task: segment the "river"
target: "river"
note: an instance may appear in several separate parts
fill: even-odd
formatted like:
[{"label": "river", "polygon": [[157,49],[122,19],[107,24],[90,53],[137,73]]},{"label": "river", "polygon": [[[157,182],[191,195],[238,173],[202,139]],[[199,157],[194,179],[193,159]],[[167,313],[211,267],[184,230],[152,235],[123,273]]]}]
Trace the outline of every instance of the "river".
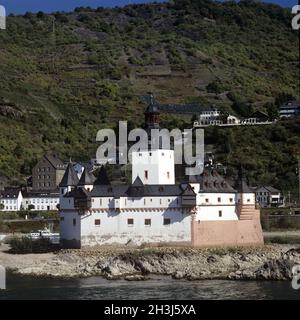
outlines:
[{"label": "river", "polygon": [[169,277],[163,276],[152,276],[150,280],[144,281],[108,280],[98,277],[66,280],[43,278],[23,277],[9,274],[7,277],[7,289],[0,291],[0,300],[15,299],[78,299],[89,300],[137,299],[222,299],[300,299],[300,290],[293,290],[289,281],[239,281],[217,280],[188,281],[186,280],[174,280]]}]

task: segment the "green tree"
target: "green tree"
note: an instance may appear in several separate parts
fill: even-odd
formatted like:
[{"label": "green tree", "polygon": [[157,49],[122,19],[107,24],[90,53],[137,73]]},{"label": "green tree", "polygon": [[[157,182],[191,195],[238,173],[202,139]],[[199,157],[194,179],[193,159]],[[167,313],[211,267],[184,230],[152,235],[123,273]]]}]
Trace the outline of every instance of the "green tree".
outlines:
[{"label": "green tree", "polygon": [[263,106],[266,108],[267,112],[268,115],[270,120],[274,120],[278,118],[279,117],[279,113],[278,108],[274,103],[268,103]]}]

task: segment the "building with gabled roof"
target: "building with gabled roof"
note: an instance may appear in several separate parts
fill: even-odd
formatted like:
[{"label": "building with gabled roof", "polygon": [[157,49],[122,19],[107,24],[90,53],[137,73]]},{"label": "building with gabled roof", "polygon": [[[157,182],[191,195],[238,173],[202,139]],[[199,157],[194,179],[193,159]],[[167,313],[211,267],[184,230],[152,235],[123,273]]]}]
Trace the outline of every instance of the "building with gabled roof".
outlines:
[{"label": "building with gabled roof", "polygon": [[66,165],[57,155],[53,154],[45,154],[38,162],[34,167],[32,171],[32,186],[33,190],[39,190],[48,191],[57,189],[66,169]]},{"label": "building with gabled roof", "polygon": [[[262,229],[260,223],[260,212],[255,206],[255,193],[248,187],[244,170],[240,170],[239,177],[235,189],[212,167],[205,167],[203,173],[197,176],[190,177],[180,183],[175,183],[175,170],[174,151],[159,148],[152,150],[140,150],[132,152],[132,179],[130,184],[112,184],[104,166],[102,166],[95,180],[90,176],[84,175],[81,182],[76,180],[69,164],[60,186],[60,231],[61,243],[66,247],[76,247],[110,244],[123,244],[132,243],[138,245],[145,243],[157,244],[203,246],[253,245],[263,243]],[[159,127],[159,114],[152,99],[146,113],[146,124],[150,127]]]},{"label": "building with gabled roof", "polygon": [[8,188],[4,188],[4,190],[0,191],[0,202],[1,206],[0,211],[10,211],[12,212],[21,210],[22,206],[23,196],[22,192],[20,188],[16,188],[10,187]]},{"label": "building with gabled roof", "polygon": [[271,186],[260,186],[255,189],[256,199],[256,200],[262,208],[263,207],[275,207],[284,206],[285,204],[285,200],[282,194],[281,195],[281,191]]}]

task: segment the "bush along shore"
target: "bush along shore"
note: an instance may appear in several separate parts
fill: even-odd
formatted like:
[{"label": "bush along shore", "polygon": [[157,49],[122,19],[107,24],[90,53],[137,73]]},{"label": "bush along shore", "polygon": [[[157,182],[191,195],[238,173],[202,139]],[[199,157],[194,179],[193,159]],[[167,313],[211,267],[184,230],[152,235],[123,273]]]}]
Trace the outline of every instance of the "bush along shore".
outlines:
[{"label": "bush along shore", "polygon": [[0,251],[0,264],[4,265],[9,270],[15,273],[25,275],[60,277],[65,278],[76,277],[102,276],[107,279],[146,280],[153,275],[168,275],[176,279],[199,280],[206,279],[261,280],[285,280],[292,279],[292,267],[300,262],[300,248],[294,245],[268,245],[260,247],[195,249],[197,248],[148,248],[138,249],[103,247],[78,250],[62,250],[55,253],[18,255]]}]

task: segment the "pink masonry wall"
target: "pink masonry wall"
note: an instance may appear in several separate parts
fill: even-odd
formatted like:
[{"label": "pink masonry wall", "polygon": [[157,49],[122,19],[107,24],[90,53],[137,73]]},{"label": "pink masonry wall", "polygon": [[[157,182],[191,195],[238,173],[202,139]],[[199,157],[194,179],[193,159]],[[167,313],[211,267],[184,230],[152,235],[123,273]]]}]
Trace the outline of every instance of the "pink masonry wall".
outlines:
[{"label": "pink masonry wall", "polygon": [[197,221],[192,218],[192,235],[191,233],[192,246],[196,247],[215,246],[228,246],[251,245],[262,245],[264,242],[262,228],[260,222],[260,210],[253,208],[246,213],[249,214],[251,210],[251,216],[249,216],[244,220],[241,214],[238,221]]}]

